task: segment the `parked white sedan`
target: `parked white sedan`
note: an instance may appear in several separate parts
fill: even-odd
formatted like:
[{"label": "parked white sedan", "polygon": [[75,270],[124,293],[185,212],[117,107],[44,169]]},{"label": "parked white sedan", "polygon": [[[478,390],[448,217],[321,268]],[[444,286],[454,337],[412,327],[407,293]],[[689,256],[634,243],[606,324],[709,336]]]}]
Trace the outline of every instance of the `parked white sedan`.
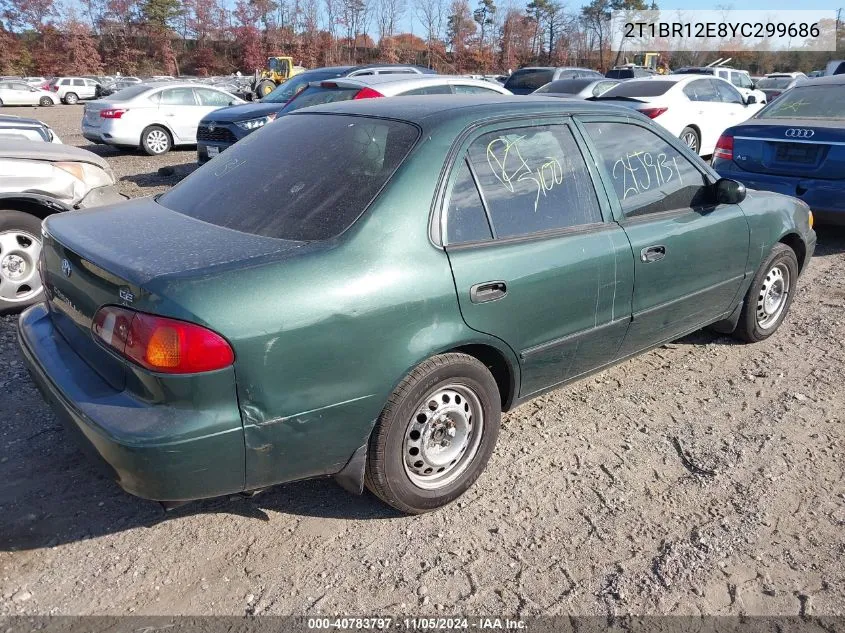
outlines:
[{"label": "parked white sedan", "polygon": [[54,105],[59,101],[55,94],[33,85],[29,85],[22,80],[6,80],[0,82],[0,106],[25,105],[33,105],[50,106]]},{"label": "parked white sedan", "polygon": [[144,83],[122,89],[105,99],[89,102],[85,106],[82,124],[83,137],[93,142],[117,146],[138,147],[151,155],[164,154],[176,145],[195,145],[198,125],[203,117],[216,109],[246,103],[234,95],[214,87],[191,83],[165,81]]},{"label": "parked white sedan", "polygon": [[702,156],[711,155],[720,136],[725,129],[745,121],[763,107],[753,95],[745,99],[728,81],[715,77],[696,75],[670,75],[624,81],[595,99],[604,102],[612,102],[638,111],[652,119],[680,138],[694,151]]}]

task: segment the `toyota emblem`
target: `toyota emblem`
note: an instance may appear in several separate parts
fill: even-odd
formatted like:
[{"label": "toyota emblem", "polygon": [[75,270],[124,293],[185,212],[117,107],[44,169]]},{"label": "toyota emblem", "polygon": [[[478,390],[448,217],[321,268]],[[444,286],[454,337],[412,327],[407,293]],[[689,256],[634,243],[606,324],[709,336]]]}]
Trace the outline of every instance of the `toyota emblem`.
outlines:
[{"label": "toyota emblem", "polygon": [[62,259],[61,265],[62,271],[65,277],[69,278],[72,273],[72,268],[71,263],[66,259]]},{"label": "toyota emblem", "polygon": [[814,136],[814,130],[810,129],[794,128],[786,129],[785,136],[791,138],[802,138],[806,139],[810,138]]},{"label": "toyota emblem", "polygon": [[208,128],[209,133],[213,133],[215,129],[215,125],[214,124],[210,124],[209,123]]}]

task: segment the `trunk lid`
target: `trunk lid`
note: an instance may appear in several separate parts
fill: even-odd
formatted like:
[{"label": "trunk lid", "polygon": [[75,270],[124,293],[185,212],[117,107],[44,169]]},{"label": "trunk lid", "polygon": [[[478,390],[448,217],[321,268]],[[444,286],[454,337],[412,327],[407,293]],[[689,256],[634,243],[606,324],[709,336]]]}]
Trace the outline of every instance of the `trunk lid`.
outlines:
[{"label": "trunk lid", "polygon": [[753,120],[733,129],[734,138],[733,161],[740,169],[751,172],[816,179],[842,179],[845,175],[845,130],[833,121],[778,119],[776,123],[763,120]]},{"label": "trunk lid", "polygon": [[93,317],[100,307],[107,304],[127,306],[141,311],[190,320],[191,316],[174,304],[171,297],[156,295],[146,287],[152,282],[163,278],[185,280],[217,274],[243,266],[247,261],[256,264],[296,253],[304,243],[255,236],[219,227],[193,219],[159,205],[150,197],[110,207],[102,207],[51,216],[44,222],[45,233],[40,266],[51,315],[56,327],[74,350],[115,389],[122,389],[125,384],[125,363],[115,357],[96,342],[91,332]]}]

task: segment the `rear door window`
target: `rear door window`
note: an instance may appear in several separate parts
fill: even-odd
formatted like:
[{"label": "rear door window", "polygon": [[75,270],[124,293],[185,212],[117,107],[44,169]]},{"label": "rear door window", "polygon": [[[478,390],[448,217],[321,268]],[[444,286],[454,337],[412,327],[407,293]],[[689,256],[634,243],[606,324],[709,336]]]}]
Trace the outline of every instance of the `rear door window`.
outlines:
[{"label": "rear door window", "polygon": [[709,79],[700,79],[689,83],[683,89],[684,94],[692,101],[703,102],[717,102],[722,100],[714,85],[714,82]]},{"label": "rear door window", "polygon": [[195,91],[201,105],[206,106],[224,107],[229,105],[232,100],[232,98],[221,92],[206,88],[197,88]]},{"label": "rear door window", "polygon": [[219,157],[200,168],[156,201],[163,206],[199,220],[238,231],[267,237],[301,241],[325,240],[339,235],[357,220],[396,170],[417,141],[419,129],[409,123],[365,117],[303,113],[279,118],[274,124],[238,142]]},{"label": "rear door window", "polygon": [[85,86],[85,81],[81,79],[75,79],[72,81],[72,85],[75,86]]},{"label": "rear door window", "polygon": [[160,94],[160,105],[165,106],[191,106],[196,105],[193,90],[190,88],[173,88],[164,90]]},{"label": "rear door window", "polygon": [[591,178],[576,141],[567,125],[546,125],[510,129],[484,134],[471,144],[468,155],[490,217],[494,233],[497,238],[506,238],[594,223],[603,221]]}]

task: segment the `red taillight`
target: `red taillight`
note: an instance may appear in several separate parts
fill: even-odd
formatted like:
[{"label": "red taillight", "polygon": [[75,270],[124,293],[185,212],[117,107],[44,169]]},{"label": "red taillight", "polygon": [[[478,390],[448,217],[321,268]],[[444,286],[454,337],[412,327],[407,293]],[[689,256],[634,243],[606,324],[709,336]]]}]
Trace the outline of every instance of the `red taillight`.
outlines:
[{"label": "red taillight", "polygon": [[366,87],[357,92],[353,99],[353,100],[375,98],[384,97],[384,95],[373,89],[368,87]]},{"label": "red taillight", "polygon": [[212,371],[229,366],[234,362],[234,353],[227,341],[213,331],[192,323],[139,312],[115,306],[103,306],[95,315],[92,326],[94,336],[121,356],[151,371],[172,374],[188,374]]},{"label": "red taillight", "polygon": [[53,85],[51,88],[53,91],[58,92],[59,88],[59,86],[57,85]]},{"label": "red taillight", "polygon": [[661,108],[651,108],[639,109],[639,112],[643,114],[651,119],[654,119],[660,115],[667,111],[668,108],[665,107]]},{"label": "red taillight", "polygon": [[730,135],[723,135],[718,139],[713,156],[714,159],[717,158],[725,160],[732,160],[733,155],[734,137]]},{"label": "red taillight", "polygon": [[337,84],[336,82],[326,81],[322,81],[320,85],[321,88],[334,89],[338,88]]},{"label": "red taillight", "polygon": [[106,119],[119,119],[129,110],[125,109],[105,109],[100,111],[100,117]]}]

